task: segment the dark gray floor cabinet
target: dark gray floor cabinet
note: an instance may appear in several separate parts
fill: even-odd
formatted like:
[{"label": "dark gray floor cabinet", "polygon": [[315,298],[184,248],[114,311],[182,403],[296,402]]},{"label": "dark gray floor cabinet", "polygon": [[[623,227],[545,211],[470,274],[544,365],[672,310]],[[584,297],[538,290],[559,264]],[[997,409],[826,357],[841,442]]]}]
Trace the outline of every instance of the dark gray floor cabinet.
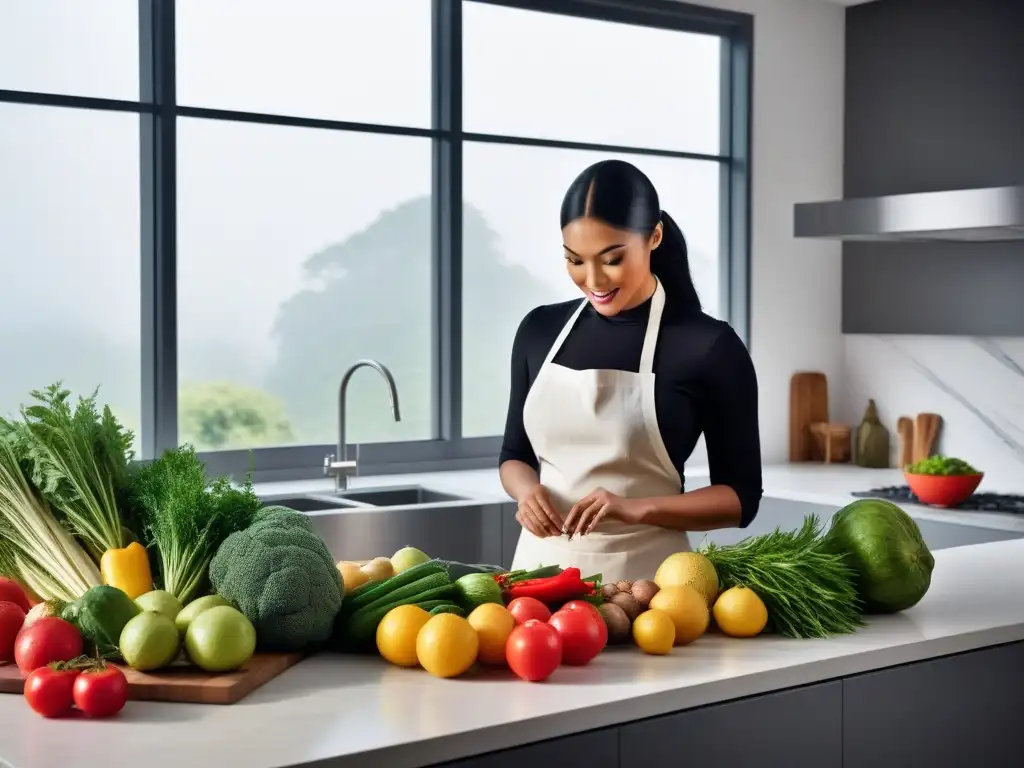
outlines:
[{"label": "dark gray floor cabinet", "polygon": [[512,768],[580,765],[589,768],[662,768],[666,766],[699,765],[703,768],[889,768],[960,768],[971,765],[995,768],[1024,766],[1024,731],[1020,725],[1024,706],[1024,641],[676,713],[447,763],[450,768]]}]

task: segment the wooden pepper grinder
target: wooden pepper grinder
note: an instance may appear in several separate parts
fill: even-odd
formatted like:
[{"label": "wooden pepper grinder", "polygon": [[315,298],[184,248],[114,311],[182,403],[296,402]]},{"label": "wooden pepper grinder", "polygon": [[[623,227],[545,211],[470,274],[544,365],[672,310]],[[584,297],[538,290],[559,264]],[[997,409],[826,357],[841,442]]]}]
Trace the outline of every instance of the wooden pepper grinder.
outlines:
[{"label": "wooden pepper grinder", "polygon": [[855,460],[856,465],[867,468],[888,468],[890,459],[889,434],[878,418],[877,409],[874,399],[870,399],[862,421],[857,432],[857,448]]}]

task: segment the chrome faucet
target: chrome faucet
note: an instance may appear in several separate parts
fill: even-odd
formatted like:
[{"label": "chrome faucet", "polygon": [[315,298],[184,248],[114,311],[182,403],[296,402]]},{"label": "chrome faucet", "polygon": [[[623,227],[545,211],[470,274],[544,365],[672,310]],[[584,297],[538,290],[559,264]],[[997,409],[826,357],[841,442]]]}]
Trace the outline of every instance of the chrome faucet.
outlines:
[{"label": "chrome faucet", "polygon": [[375,360],[365,359],[356,362],[345,372],[341,380],[338,397],[338,440],[336,452],[325,457],[324,464],[324,474],[335,479],[336,493],[346,489],[348,477],[356,475],[358,470],[358,446],[356,460],[348,460],[346,436],[346,409],[347,391],[350,380],[355,371],[363,367],[369,367],[378,371],[387,383],[394,419],[397,423],[401,420],[398,394],[393,377],[388,368]]}]

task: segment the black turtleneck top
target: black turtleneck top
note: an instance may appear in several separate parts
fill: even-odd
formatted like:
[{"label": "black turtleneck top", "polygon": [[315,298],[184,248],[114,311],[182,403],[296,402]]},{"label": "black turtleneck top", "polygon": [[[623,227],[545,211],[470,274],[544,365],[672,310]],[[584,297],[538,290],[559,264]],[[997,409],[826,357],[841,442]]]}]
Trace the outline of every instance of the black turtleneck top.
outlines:
[{"label": "black turtleneck top", "polygon": [[[755,518],[763,491],[759,437],[757,380],[747,348],[728,324],[695,309],[674,309],[670,298],[665,305],[654,358],[656,414],[665,447],[685,486],[684,467],[701,433],[705,435],[711,483],[731,486],[741,501],[741,527],[746,527]],[[579,300],[537,307],[524,318],[516,334],[511,355],[511,392],[500,462],[519,460],[539,470],[539,463],[523,426],[523,408],[528,391],[558,334],[579,304]],[[583,310],[553,361],[573,370],[610,369],[637,372],[651,304],[650,300],[610,318],[602,315],[589,305]]]}]

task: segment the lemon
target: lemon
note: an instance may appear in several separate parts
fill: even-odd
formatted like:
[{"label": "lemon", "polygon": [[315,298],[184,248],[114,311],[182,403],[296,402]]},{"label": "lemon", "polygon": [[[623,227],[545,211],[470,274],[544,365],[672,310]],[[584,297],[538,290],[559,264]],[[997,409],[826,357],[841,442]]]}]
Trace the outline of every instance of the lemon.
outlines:
[{"label": "lemon", "polygon": [[743,586],[735,586],[721,593],[714,605],[713,614],[717,625],[724,634],[733,637],[752,637],[761,633],[767,624],[768,613],[765,605],[755,591]]},{"label": "lemon", "polygon": [[654,580],[660,589],[673,586],[687,585],[692,587],[704,596],[709,610],[718,595],[719,585],[717,574],[713,565],[704,555],[694,552],[679,552],[668,557],[658,568]]},{"label": "lemon", "polygon": [[495,603],[488,603],[479,606],[470,613],[467,620],[477,633],[479,642],[478,660],[483,664],[498,666],[506,665],[505,646],[508,638],[515,626],[515,620],[511,613],[503,606]]},{"label": "lemon", "polygon": [[664,611],[671,619],[675,627],[675,645],[687,644],[701,637],[707,629],[710,621],[710,612],[704,597],[693,587],[686,585],[664,587],[650,601],[649,608]]},{"label": "lemon", "polygon": [[409,667],[418,665],[417,650],[417,635],[430,618],[430,614],[420,607],[413,605],[404,605],[391,609],[379,623],[376,632],[376,643],[378,651],[385,660],[398,666]]},{"label": "lemon", "polygon": [[643,652],[654,655],[665,655],[672,649],[675,639],[675,626],[669,615],[662,611],[655,609],[650,609],[638,615],[632,626],[632,632],[635,643]]},{"label": "lemon", "polygon": [[467,671],[477,659],[479,648],[479,639],[476,631],[467,619],[450,613],[436,615],[430,618],[419,631],[416,641],[416,655],[422,667],[434,676],[442,678],[455,677]]}]

